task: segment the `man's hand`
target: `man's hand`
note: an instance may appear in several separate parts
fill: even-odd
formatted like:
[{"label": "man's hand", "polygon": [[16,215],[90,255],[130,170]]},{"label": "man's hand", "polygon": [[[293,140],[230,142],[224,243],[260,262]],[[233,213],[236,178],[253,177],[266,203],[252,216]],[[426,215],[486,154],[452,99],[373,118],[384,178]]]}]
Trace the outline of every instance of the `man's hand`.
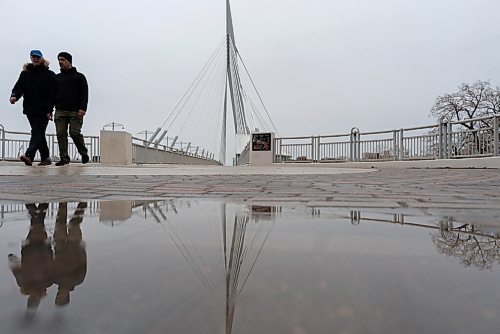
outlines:
[{"label": "man's hand", "polygon": [[9,100],[11,104],[15,104],[17,100],[18,99],[14,96],[11,96]]},{"label": "man's hand", "polygon": [[86,111],[84,110],[79,110],[77,116],[78,114],[78,117],[83,119],[84,115],[85,117]]}]

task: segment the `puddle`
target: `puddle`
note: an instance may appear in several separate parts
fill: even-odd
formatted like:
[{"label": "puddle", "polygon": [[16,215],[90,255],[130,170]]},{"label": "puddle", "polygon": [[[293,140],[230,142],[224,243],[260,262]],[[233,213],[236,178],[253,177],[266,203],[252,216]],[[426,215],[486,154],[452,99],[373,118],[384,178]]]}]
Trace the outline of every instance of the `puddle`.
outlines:
[{"label": "puddle", "polygon": [[311,208],[299,205],[281,206],[249,205],[211,200],[180,199],[160,202],[133,201],[4,205],[0,207],[0,333],[314,333],[445,333],[496,332],[500,324],[500,224],[497,216],[482,214],[479,218],[436,214],[417,211],[400,212],[377,210],[354,211],[336,208]]}]

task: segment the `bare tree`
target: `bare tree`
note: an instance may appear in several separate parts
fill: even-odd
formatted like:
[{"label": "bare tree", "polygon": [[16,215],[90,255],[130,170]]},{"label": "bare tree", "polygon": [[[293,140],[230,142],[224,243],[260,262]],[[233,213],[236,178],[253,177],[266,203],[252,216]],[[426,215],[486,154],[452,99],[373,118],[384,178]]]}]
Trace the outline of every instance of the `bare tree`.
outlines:
[{"label": "bare tree", "polygon": [[[488,81],[477,81],[472,84],[463,83],[457,92],[437,97],[431,111],[431,115],[440,118],[445,117],[450,120],[461,121],[469,119],[492,115],[496,113],[500,113],[500,89],[498,86],[493,89]],[[464,123],[463,126],[470,130],[492,126],[487,122],[472,122]]]},{"label": "bare tree", "polygon": [[437,97],[434,105],[431,110],[431,115],[440,119],[445,118],[451,121],[458,121],[462,123],[454,125],[466,131],[456,131],[452,141],[452,147],[454,154],[463,154],[467,155],[480,154],[487,154],[492,152],[494,143],[493,117],[481,120],[471,120],[500,113],[500,87],[492,88],[489,82],[485,81],[477,81],[472,84],[463,83],[457,92]]}]

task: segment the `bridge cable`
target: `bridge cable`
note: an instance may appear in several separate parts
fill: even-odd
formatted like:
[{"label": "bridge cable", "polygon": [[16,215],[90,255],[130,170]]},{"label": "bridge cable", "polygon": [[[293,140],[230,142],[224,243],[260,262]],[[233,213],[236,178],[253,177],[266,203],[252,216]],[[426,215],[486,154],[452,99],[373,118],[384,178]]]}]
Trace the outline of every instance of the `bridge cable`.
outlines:
[{"label": "bridge cable", "polygon": [[[178,132],[180,133],[184,127],[192,113],[202,94],[201,94],[204,90],[207,85],[208,81],[207,79],[203,84],[201,88],[201,89],[197,95],[193,104],[186,118],[183,123]],[[211,71],[208,75],[210,78],[213,73],[216,68],[216,66],[211,66]],[[212,89],[217,85],[219,84],[217,83],[213,83],[212,81]],[[222,53],[218,55],[217,59],[219,59],[222,54]],[[207,102],[208,101],[205,101],[205,107]]]},{"label": "bridge cable", "polygon": [[261,103],[269,119],[276,134],[277,136],[278,134],[278,133],[275,126],[263,101],[258,91],[250,74],[240,54],[238,53],[237,52],[238,57],[239,57],[248,76],[252,84]]},{"label": "bridge cable", "polygon": [[[216,58],[215,57],[210,60],[209,66],[206,66],[203,70],[201,76],[199,76],[198,80],[195,85],[191,90],[191,91],[186,99],[185,97],[183,104],[178,110],[173,120],[172,120],[167,128],[167,132],[168,131],[175,121],[183,109],[194,93],[204,77]],[[183,100],[181,98],[181,100],[178,104]],[[220,50],[217,51],[220,52]],[[165,124],[166,120],[164,123]]]},{"label": "bridge cable", "polygon": [[225,39],[225,37],[220,43],[200,72],[196,77],[184,94],[178,102],[174,107],[160,127],[163,128],[163,127],[168,120],[176,109],[181,103],[189,92],[190,92],[193,87],[197,82],[198,81],[200,76],[202,75],[206,68],[211,63],[213,59],[219,51],[220,48],[224,45]]},{"label": "bridge cable", "polygon": [[[222,90],[225,82],[225,73],[224,69],[225,62],[218,59],[210,74],[214,79],[208,93],[204,97],[203,105],[200,110],[208,112],[203,113],[204,118],[200,117],[196,119],[195,129],[198,129],[198,125],[202,122],[206,125],[200,128],[204,130],[202,133],[198,132],[198,136],[202,138],[202,140],[209,136],[213,140],[210,144],[210,150],[215,151],[217,144],[213,141],[219,138],[217,132],[215,136],[210,136],[206,135],[206,131],[210,133],[210,129],[215,128],[211,125],[220,123],[220,113],[216,113],[217,117],[212,117],[210,112],[214,110],[219,110],[222,100],[224,91]],[[180,133],[184,128],[184,127],[197,104],[197,102],[201,97],[201,93],[196,99],[188,115],[179,131]],[[205,89],[205,85],[212,79],[208,78],[201,91]],[[218,95],[220,91],[222,94]],[[208,121],[205,119],[208,117]]]}]

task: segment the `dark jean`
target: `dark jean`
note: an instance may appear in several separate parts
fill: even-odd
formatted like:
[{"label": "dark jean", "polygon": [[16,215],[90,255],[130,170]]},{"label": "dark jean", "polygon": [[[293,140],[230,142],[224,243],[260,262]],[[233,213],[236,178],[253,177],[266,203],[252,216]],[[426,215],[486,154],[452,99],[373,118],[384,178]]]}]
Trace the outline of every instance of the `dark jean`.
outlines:
[{"label": "dark jean", "polygon": [[42,162],[43,161],[49,158],[49,149],[47,144],[45,132],[49,121],[47,115],[48,114],[38,113],[34,114],[26,114],[31,127],[31,136],[29,146],[24,154],[32,160],[34,160],[37,151],[39,151]]}]

